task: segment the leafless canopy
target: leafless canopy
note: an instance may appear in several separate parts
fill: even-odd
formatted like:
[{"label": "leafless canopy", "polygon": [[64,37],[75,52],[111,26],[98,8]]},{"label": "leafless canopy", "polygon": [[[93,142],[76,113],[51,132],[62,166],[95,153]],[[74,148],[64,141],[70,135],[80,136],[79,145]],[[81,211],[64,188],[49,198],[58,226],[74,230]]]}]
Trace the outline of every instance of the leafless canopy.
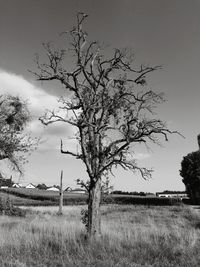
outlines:
[{"label": "leafless canopy", "polygon": [[[58,112],[52,111],[48,111],[40,120],[46,125],[59,121],[66,122],[73,126],[77,127],[77,139],[80,145],[80,149],[78,153],[71,151],[65,150],[61,140],[61,152],[75,157],[82,160],[85,163],[90,180],[90,185],[107,172],[111,171],[113,166],[120,166],[125,169],[138,170],[145,179],[151,176],[151,171],[145,168],[137,167],[136,160],[128,158],[128,152],[130,148],[134,149],[134,144],[139,143],[153,142],[157,143],[159,136],[163,136],[166,141],[168,138],[168,134],[172,133],[160,119],[155,118],[154,110],[156,106],[164,101],[163,94],[159,94],[147,89],[147,76],[161,67],[159,66],[151,67],[143,65],[136,69],[125,50],[115,49],[109,58],[104,56],[98,43],[88,41],[88,34],[84,31],[82,26],[87,16],[85,13],[78,13],[77,18],[77,25],[71,31],[62,33],[71,39],[71,50],[54,51],[49,44],[44,44],[44,48],[46,52],[47,59],[47,63],[41,63],[37,56],[36,60],[38,71],[33,73],[39,81],[50,81],[55,80],[61,83],[73,96],[69,99],[62,96],[59,100],[61,107]],[[68,69],[64,65],[64,60],[68,52],[72,52],[75,61],[74,68]]]}]

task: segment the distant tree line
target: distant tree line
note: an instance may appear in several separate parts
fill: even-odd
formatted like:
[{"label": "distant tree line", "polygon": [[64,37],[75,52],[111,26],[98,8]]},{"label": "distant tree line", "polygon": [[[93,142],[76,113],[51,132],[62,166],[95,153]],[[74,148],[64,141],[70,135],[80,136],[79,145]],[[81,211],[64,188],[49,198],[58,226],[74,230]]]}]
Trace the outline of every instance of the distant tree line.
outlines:
[{"label": "distant tree line", "polygon": [[2,186],[13,187],[11,186],[15,183],[12,181],[12,178],[8,179],[6,179],[2,177],[0,177],[0,187]]},{"label": "distant tree line", "polygon": [[111,193],[113,194],[128,195],[130,195],[142,196],[151,195],[155,195],[153,193],[145,192],[139,192],[135,191],[131,192],[119,190],[116,190]]},{"label": "distant tree line", "polygon": [[[144,196],[151,195],[155,195],[154,193],[148,192],[142,192],[144,191],[139,192],[135,191],[131,192],[119,190],[116,190],[111,193],[113,194],[128,195]],[[187,192],[183,191],[177,191],[169,190],[165,190],[161,192],[157,192],[157,193],[170,194],[183,194]]]},{"label": "distant tree line", "polygon": [[185,191],[177,191],[169,190],[165,190],[161,192],[156,192],[158,193],[171,194],[184,194],[187,192]]}]

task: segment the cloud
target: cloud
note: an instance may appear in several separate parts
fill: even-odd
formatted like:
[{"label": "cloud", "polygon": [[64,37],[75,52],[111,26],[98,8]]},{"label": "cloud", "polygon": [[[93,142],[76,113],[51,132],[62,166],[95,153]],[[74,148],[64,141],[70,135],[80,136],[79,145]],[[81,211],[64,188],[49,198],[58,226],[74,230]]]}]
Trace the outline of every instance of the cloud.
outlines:
[{"label": "cloud", "polygon": [[29,108],[31,112],[35,117],[37,116],[41,116],[43,113],[45,109],[51,109],[59,105],[57,103],[57,99],[55,96],[48,94],[43,90],[40,88],[35,86],[21,76],[11,73],[9,73],[3,70],[0,70],[0,90],[1,94],[9,94],[19,96],[26,100],[28,100],[29,106]]},{"label": "cloud", "polygon": [[28,107],[31,113],[32,119],[27,128],[34,136],[41,136],[41,140],[42,140],[40,148],[41,151],[45,151],[45,149],[56,149],[58,146],[58,142],[59,138],[71,136],[74,134],[74,130],[68,124],[64,123],[58,123],[50,125],[46,127],[37,119],[44,114],[46,109],[52,110],[58,108],[59,104],[58,105],[57,97],[49,94],[42,89],[32,84],[23,77],[13,73],[9,73],[4,70],[0,70],[0,94],[9,94],[20,97],[28,102]]},{"label": "cloud", "polygon": [[148,153],[137,153],[129,152],[127,155],[127,159],[130,160],[144,160],[152,156]]},{"label": "cloud", "polygon": [[135,153],[137,154],[133,155],[133,158],[139,160],[143,160],[149,158],[151,155],[147,153]]},{"label": "cloud", "polygon": [[[18,96],[28,101],[29,105],[29,109],[33,118],[33,119],[28,126],[28,130],[35,136],[41,137],[41,141],[37,152],[43,153],[52,150],[60,150],[60,140],[62,137],[63,143],[63,148],[75,152],[77,151],[77,143],[75,139],[72,139],[75,133],[75,129],[66,123],[59,122],[54,124],[52,124],[47,127],[45,126],[38,120],[39,116],[43,115],[46,109],[52,110],[58,108],[58,104],[57,97],[49,94],[42,89],[32,84],[23,77],[13,73],[9,73],[3,70],[0,70],[0,94],[9,94],[13,95]],[[150,154],[144,153],[130,153],[128,156],[130,159],[143,160],[150,157]]]}]

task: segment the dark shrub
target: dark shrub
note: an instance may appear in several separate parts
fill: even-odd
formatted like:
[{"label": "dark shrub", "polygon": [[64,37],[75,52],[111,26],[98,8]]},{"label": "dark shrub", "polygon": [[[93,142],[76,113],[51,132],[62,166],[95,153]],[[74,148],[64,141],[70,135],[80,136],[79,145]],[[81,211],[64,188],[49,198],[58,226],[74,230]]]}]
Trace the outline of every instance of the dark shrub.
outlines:
[{"label": "dark shrub", "polygon": [[2,198],[1,196],[0,201],[0,215],[17,216],[24,217],[26,215],[26,211],[17,207],[13,206],[13,205],[9,197],[9,196],[6,198]]}]

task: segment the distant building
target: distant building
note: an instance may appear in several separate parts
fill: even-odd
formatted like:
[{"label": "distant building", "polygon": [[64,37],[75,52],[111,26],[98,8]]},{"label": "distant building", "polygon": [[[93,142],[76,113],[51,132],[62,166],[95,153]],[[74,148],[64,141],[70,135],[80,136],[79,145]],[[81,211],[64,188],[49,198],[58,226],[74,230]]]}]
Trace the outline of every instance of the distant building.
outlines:
[{"label": "distant building", "polygon": [[85,194],[86,192],[86,190],[85,189],[77,188],[75,189],[73,189],[69,192],[72,193],[81,194]]},{"label": "distant building", "polygon": [[68,187],[63,191],[67,192],[71,192],[72,190],[72,188],[70,187]]},{"label": "distant building", "polygon": [[163,192],[159,192],[161,193],[157,192],[156,195],[156,196],[160,197],[173,198],[182,198],[180,199],[185,198],[189,197],[188,196],[186,192],[182,192],[178,193],[179,192],[175,193],[176,192],[169,193],[165,192],[167,193]]},{"label": "distant building", "polygon": [[18,183],[15,183],[11,186],[14,188],[21,188],[22,186],[22,185]]},{"label": "distant building", "polygon": [[50,191],[55,191],[59,192],[59,188],[58,188],[54,186],[52,187],[50,187],[45,190]]},{"label": "distant building", "polygon": [[35,189],[36,187],[31,183],[30,183],[26,186],[25,187],[25,188],[30,189]]}]

